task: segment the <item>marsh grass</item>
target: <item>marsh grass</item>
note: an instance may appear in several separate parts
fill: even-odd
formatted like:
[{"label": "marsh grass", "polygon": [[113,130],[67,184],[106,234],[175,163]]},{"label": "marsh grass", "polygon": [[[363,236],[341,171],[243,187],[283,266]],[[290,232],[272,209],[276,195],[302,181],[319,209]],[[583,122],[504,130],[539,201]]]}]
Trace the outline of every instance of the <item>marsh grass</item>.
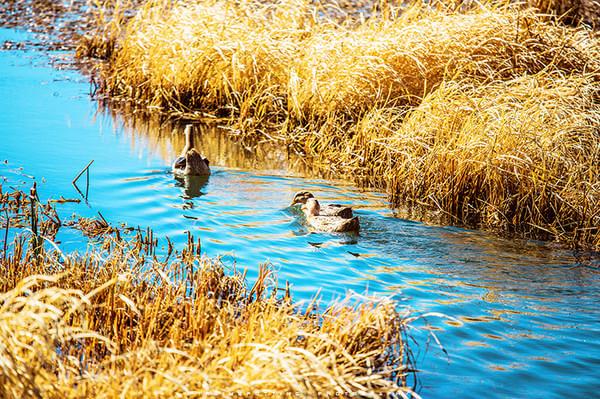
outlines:
[{"label": "marsh grass", "polygon": [[527,3],[543,12],[554,16],[560,20],[572,25],[576,25],[583,23],[595,29],[600,29],[600,3],[593,0],[528,0]]},{"label": "marsh grass", "polygon": [[[274,272],[266,265],[261,266],[256,281],[248,286],[244,273],[227,269],[217,260],[201,256],[199,242],[190,236],[187,245],[180,251],[175,250],[169,240],[162,249],[150,230],[133,232],[125,240],[123,232],[104,230],[96,237],[96,248],[83,255],[64,254],[37,231],[47,244],[38,249],[33,246],[34,229],[20,227],[22,220],[30,219],[29,226],[50,220],[44,214],[35,217],[30,211],[39,205],[33,196],[18,192],[2,194],[0,224],[18,235],[0,257],[0,398],[48,398],[225,397],[382,397],[394,393],[402,397],[410,390],[403,385],[407,372],[404,335],[406,320],[392,300],[356,297],[322,308],[315,302],[301,308],[293,304],[289,287],[279,288]],[[86,219],[83,227],[93,226]]]},{"label": "marsh grass", "polygon": [[392,202],[446,215],[449,222],[537,238],[556,239],[573,245],[600,246],[599,195],[600,186],[599,127],[600,37],[582,24],[572,28],[534,9],[504,2],[437,2],[430,6],[421,3],[395,8],[383,2],[370,18],[332,17],[326,6],[301,0],[227,2],[215,0],[175,2],[156,0],[145,3],[122,31],[122,35],[103,75],[103,91],[114,101],[132,101],[138,106],[176,116],[225,122],[240,137],[278,141],[307,156],[319,168],[389,192]]},{"label": "marsh grass", "polygon": [[79,18],[88,29],[83,31],[77,32],[79,37],[76,49],[76,56],[81,59],[86,58],[93,58],[106,60],[112,57],[117,41],[122,35],[122,31],[129,20],[134,14],[136,9],[143,3],[143,0],[86,0],[86,13],[80,13]]}]

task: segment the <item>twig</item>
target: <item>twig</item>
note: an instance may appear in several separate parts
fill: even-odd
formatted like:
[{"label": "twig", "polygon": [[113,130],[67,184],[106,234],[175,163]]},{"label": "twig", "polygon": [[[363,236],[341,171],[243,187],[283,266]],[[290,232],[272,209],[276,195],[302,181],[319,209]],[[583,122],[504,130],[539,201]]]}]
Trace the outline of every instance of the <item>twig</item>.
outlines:
[{"label": "twig", "polygon": [[110,226],[106,219],[103,216],[99,210],[98,213],[98,214],[102,220],[106,225],[106,226]]},{"label": "twig", "polygon": [[86,200],[88,198],[89,188],[90,179],[89,174],[89,167],[87,167],[86,170],[86,191],[85,196]]},{"label": "twig", "polygon": [[[72,181],[72,184],[80,194],[87,202],[89,190],[89,168],[94,161],[93,158],[79,173]],[[76,183],[81,176],[82,176],[85,171],[86,173],[86,192],[85,197],[78,187]]]},{"label": "twig", "polygon": [[89,206],[87,199],[74,182],[73,185],[76,190],[84,200],[86,204],[88,204]]},{"label": "twig", "polygon": [[91,160],[79,173],[72,181],[72,184],[76,184],[76,182],[87,169],[88,171],[88,169],[94,161],[95,160]]},{"label": "twig", "polygon": [[61,196],[59,199],[53,200],[55,199],[48,200],[49,203],[61,203],[59,204],[66,203],[79,203],[82,201],[79,199],[65,199],[65,198]]},{"label": "twig", "polygon": [[6,224],[4,241],[3,250],[3,256],[4,260],[6,260],[7,254],[7,249],[8,233],[10,221],[10,217],[7,208],[4,209],[6,216]]},{"label": "twig", "polygon": [[37,213],[37,196],[36,183],[34,182],[32,187],[30,191],[30,208],[31,224],[31,228],[34,235],[36,238],[38,235],[38,226]]},{"label": "twig", "polygon": [[30,191],[31,223],[31,228],[33,235],[32,239],[34,247],[34,253],[36,258],[36,262],[39,261],[40,256],[43,242],[40,237],[38,229],[38,214],[37,210],[39,202],[39,198],[37,192],[37,185],[34,180],[32,187]]},{"label": "twig", "polygon": [[41,213],[54,223],[60,226],[61,224],[60,218],[57,213],[55,209],[54,208],[54,212],[56,216],[56,218],[53,216],[48,212],[47,212],[41,204],[39,204],[39,206]]}]

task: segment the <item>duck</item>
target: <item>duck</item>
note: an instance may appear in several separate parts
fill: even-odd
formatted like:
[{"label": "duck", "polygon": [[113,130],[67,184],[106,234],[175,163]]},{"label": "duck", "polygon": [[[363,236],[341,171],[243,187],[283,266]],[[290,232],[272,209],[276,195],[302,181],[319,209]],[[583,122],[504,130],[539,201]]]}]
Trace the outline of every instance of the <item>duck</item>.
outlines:
[{"label": "duck", "polygon": [[296,194],[292,202],[292,206],[302,204],[301,208],[306,218],[307,224],[314,230],[325,232],[337,232],[358,233],[360,229],[359,217],[353,215],[352,207],[335,204],[330,204],[322,207],[311,192],[303,191]]},{"label": "duck", "polygon": [[185,128],[184,135],[185,133],[185,146],[181,154],[174,162],[172,166],[172,170],[174,174],[182,176],[209,176],[210,174],[209,160],[201,155],[194,147],[193,126],[189,123]]},{"label": "duck", "polygon": [[[320,209],[320,216],[337,216],[341,217],[345,219],[351,219],[353,216],[353,212],[351,207],[343,205],[337,204],[328,204],[322,207],[319,203]],[[296,193],[292,201],[291,207],[297,204],[306,204],[307,200],[311,198],[315,198],[313,194],[307,191],[301,191]]]}]

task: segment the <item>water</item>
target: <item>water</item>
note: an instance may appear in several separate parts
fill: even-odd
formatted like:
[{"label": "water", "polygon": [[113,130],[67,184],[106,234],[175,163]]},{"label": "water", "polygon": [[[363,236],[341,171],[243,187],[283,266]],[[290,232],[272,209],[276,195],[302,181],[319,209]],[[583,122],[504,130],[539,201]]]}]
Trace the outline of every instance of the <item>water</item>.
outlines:
[{"label": "water", "polygon": [[[4,185],[28,189],[34,176],[42,197],[79,197],[70,180],[92,159],[89,203],[58,205],[61,215],[95,216],[99,210],[109,222],[152,227],[159,236],[167,235],[181,245],[188,230],[201,238],[204,252],[211,256],[221,255],[226,263],[248,269],[249,280],[255,278],[259,263],[271,262],[279,272],[280,281],[290,280],[296,300],[310,299],[320,289],[324,301],[344,295],[349,290],[395,296],[401,304],[419,313],[438,312],[453,317],[454,321],[431,316],[415,324],[422,329],[414,332],[418,344],[412,344],[421,371],[419,393],[428,398],[526,397],[530,398],[595,397],[600,391],[600,378],[596,371],[600,363],[600,255],[559,250],[540,243],[503,240],[482,233],[451,227],[430,226],[394,217],[383,194],[360,191],[350,185],[337,181],[296,177],[303,171],[302,160],[266,144],[253,151],[236,144],[217,131],[205,131],[200,138],[201,148],[211,160],[213,173],[207,181],[177,181],[169,171],[170,161],[183,146],[182,133],[156,120],[126,119],[99,111],[96,103],[90,101],[88,80],[76,71],[53,69],[47,55],[34,51],[0,51],[0,178]],[[362,232],[357,240],[337,235],[308,233],[287,207],[294,193],[301,189],[312,191],[321,200],[352,204],[361,218]],[[79,234],[67,231],[59,237],[62,249],[85,249]],[[0,42],[27,40],[27,33],[0,28]],[[51,60],[69,55],[51,52]],[[441,342],[448,355],[435,342],[432,331]],[[85,176],[78,184],[85,191]]]}]

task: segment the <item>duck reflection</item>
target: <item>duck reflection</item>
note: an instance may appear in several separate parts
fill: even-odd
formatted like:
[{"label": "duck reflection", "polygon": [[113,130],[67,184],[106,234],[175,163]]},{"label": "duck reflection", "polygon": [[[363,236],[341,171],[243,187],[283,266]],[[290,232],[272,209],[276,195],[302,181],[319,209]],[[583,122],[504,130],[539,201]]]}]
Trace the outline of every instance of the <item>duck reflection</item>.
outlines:
[{"label": "duck reflection", "polygon": [[176,182],[176,186],[183,188],[183,199],[191,199],[199,197],[206,194],[201,190],[208,184],[209,176],[180,175],[174,175]]}]

